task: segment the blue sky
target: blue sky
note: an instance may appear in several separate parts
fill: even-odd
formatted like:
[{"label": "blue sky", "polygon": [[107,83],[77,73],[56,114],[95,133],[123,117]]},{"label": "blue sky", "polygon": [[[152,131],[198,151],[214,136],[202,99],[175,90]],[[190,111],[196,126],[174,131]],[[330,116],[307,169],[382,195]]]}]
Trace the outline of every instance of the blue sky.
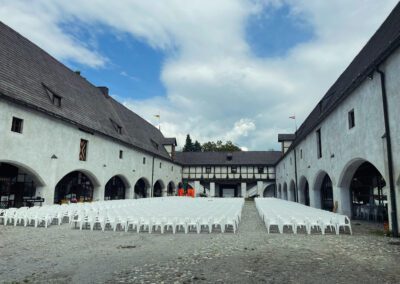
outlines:
[{"label": "blue sky", "polygon": [[[184,142],[186,134],[190,133],[193,139],[203,142],[211,140],[231,140],[244,149],[259,150],[279,149],[276,134],[294,132],[294,122],[288,118],[295,114],[299,125],[377,29],[398,2],[397,0],[378,1],[374,0],[337,0],[333,1],[303,0],[177,0],[152,1],[134,0],[119,1],[97,0],[95,5],[89,0],[50,1],[0,0],[0,20],[16,30],[72,69],[81,71],[83,76],[95,85],[109,87],[110,93],[122,103],[155,125],[161,124],[161,130],[165,136],[176,137],[181,146]],[[161,115],[160,122],[154,118],[155,113]]]}]

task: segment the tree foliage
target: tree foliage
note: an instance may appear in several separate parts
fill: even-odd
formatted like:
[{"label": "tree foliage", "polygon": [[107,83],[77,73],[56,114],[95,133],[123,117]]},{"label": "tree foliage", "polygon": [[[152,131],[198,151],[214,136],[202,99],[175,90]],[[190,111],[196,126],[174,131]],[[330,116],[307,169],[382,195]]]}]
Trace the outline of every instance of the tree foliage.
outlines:
[{"label": "tree foliage", "polygon": [[219,140],[217,142],[211,141],[201,144],[197,140],[193,143],[191,138],[189,134],[188,134],[186,138],[186,141],[182,151],[185,152],[230,152],[241,151],[241,150],[238,146],[234,145],[232,141],[228,141],[224,144],[223,141]]},{"label": "tree foliage", "polygon": [[194,147],[193,143],[189,134],[187,134],[187,135],[184,147],[183,148],[183,152],[191,152],[193,151],[193,147]]},{"label": "tree foliage", "polygon": [[220,140],[219,139],[216,143],[212,141],[207,142],[202,145],[202,151],[207,152],[230,152],[241,151],[241,150],[238,146],[234,145],[232,141],[228,141],[225,143],[224,143]]}]

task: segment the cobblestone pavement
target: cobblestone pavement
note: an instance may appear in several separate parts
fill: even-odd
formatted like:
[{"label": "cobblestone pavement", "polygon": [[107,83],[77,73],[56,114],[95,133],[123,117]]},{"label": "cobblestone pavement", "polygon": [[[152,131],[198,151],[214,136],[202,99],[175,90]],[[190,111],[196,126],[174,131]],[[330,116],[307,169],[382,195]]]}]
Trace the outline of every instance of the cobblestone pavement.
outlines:
[{"label": "cobblestone pavement", "polygon": [[257,213],[253,202],[246,202],[237,234],[208,233],[184,235],[110,232],[72,230],[67,225],[51,227],[47,229],[0,226],[0,281],[6,282],[35,283],[183,283],[258,283],[262,282],[277,283],[400,283],[400,240],[383,237],[380,233],[380,226],[361,222],[352,222],[354,235],[318,235],[268,234]]}]

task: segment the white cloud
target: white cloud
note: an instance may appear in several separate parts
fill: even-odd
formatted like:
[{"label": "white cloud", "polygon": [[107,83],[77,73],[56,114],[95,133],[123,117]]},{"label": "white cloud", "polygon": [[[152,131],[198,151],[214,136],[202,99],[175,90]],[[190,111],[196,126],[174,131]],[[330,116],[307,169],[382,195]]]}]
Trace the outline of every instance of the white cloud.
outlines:
[{"label": "white cloud", "polygon": [[[195,139],[202,141],[222,139],[231,140],[246,149],[277,149],[277,132],[289,132],[294,130],[293,121],[287,118],[295,113],[300,123],[384,20],[398,1],[353,0],[322,1],[318,0],[222,0],[118,1],[97,0],[95,5],[90,0],[52,1],[38,1],[28,7],[27,1],[1,1],[0,18],[57,57],[71,59],[95,67],[102,66],[106,59],[60,28],[60,23],[71,23],[75,20],[86,23],[90,28],[99,24],[111,27],[118,33],[126,33],[166,53],[166,60],[162,67],[160,79],[167,89],[167,96],[138,100],[132,97],[124,103],[156,125],[153,114],[161,114],[161,128],[166,136],[176,136],[181,146],[188,132]],[[293,47],[285,56],[276,58],[258,58],[253,54],[245,36],[246,20],[257,15],[264,9],[272,9],[284,4],[290,5],[291,17],[300,18],[313,28],[315,37],[308,42]]]}]

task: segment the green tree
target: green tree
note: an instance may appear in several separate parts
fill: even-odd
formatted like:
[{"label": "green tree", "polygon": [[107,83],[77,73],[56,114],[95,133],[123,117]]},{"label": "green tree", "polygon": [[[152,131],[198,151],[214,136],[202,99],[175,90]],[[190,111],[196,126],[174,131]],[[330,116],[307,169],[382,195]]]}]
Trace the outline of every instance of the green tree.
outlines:
[{"label": "green tree", "polygon": [[191,135],[187,134],[186,141],[182,151],[185,152],[193,152],[193,150],[194,146],[190,136]]},{"label": "green tree", "polygon": [[207,152],[230,152],[241,151],[241,150],[238,146],[234,145],[232,141],[228,141],[224,144],[221,140],[218,140],[216,143],[212,141],[207,142],[202,145],[202,151]]},{"label": "green tree", "polygon": [[193,146],[193,151],[196,152],[201,152],[202,150],[201,144],[196,140]]}]

